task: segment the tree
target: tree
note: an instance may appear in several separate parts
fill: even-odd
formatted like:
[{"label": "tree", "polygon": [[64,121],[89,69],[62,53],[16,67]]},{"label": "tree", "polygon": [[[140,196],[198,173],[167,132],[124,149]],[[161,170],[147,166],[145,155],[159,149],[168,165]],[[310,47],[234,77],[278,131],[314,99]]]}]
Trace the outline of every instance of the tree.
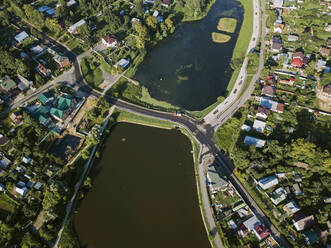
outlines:
[{"label": "tree", "polygon": [[167,19],[166,17],[165,24],[170,32],[171,33],[173,33],[175,31],[175,27],[173,21],[168,17]]},{"label": "tree", "polygon": [[121,21],[119,17],[112,12],[110,8],[106,8],[104,11],[104,20],[107,22],[109,30],[113,33],[118,30],[121,26]]},{"label": "tree", "polygon": [[44,196],[44,198],[42,202],[42,206],[44,210],[46,210],[50,209],[55,206],[60,202],[61,196],[59,193],[59,192],[52,191],[49,186],[49,188],[46,189]]},{"label": "tree", "polygon": [[298,161],[304,161],[308,159],[310,160],[314,159],[315,156],[316,146],[315,144],[309,142],[302,138],[296,140],[294,140],[291,145],[291,151],[289,155],[294,159]]},{"label": "tree", "polygon": [[135,12],[136,12],[138,17],[142,17],[144,13],[143,2],[143,0],[135,0],[135,6],[136,4],[135,8]]},{"label": "tree", "polygon": [[154,16],[148,16],[146,20],[146,24],[151,28],[154,30],[156,29],[157,25],[158,22],[156,17]]}]

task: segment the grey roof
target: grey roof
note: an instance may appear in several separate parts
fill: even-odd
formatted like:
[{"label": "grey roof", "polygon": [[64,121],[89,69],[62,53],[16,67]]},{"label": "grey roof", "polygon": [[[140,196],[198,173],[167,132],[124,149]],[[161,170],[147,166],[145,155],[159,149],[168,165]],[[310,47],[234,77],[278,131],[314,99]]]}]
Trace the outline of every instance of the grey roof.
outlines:
[{"label": "grey roof", "polygon": [[220,176],[215,166],[210,166],[207,173],[210,185],[214,188],[220,188],[225,187],[229,184],[228,183],[225,179]]}]

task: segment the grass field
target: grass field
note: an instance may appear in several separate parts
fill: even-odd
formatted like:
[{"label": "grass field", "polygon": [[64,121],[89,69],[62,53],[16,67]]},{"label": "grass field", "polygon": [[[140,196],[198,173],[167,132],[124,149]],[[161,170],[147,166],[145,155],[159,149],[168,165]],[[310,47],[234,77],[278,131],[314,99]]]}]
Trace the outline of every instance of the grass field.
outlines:
[{"label": "grass field", "polygon": [[149,126],[158,127],[167,129],[171,129],[175,127],[175,124],[167,121],[152,118],[135,114],[125,111],[119,109],[115,109],[114,113],[113,111],[113,117],[114,115],[116,121],[119,122],[126,122],[139,124]]},{"label": "grass field", "polygon": [[100,68],[95,66],[93,62],[90,58],[86,57],[84,57],[81,62],[81,68],[84,78],[89,85],[96,87],[103,81],[102,72]]},{"label": "grass field", "polygon": [[15,208],[15,204],[13,200],[12,200],[6,195],[2,193],[1,195],[0,193],[0,210],[3,210],[10,213],[13,213]]},{"label": "grass field", "polygon": [[234,18],[221,18],[218,23],[217,29],[220,31],[224,31],[229,33],[233,33],[235,31],[237,23],[237,20]]},{"label": "grass field", "polygon": [[147,89],[148,88],[142,87],[142,95],[140,99],[140,100],[149,104],[150,105],[155,106],[162,107],[166,109],[179,109],[179,108],[171,104],[164,101],[160,101],[155,99],[151,97]]},{"label": "grass field", "polygon": [[213,32],[212,34],[212,38],[213,42],[218,43],[224,43],[228,42],[231,38],[230,36],[225,34]]}]

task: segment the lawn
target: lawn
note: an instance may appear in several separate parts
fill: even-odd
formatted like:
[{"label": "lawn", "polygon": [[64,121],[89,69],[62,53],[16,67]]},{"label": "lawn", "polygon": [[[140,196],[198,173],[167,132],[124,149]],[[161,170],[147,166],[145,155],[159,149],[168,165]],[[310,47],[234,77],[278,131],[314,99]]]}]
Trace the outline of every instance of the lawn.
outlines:
[{"label": "lawn", "polygon": [[179,108],[171,104],[164,101],[160,101],[155,99],[151,97],[147,89],[148,88],[142,87],[142,94],[140,100],[149,104],[149,105],[161,107],[167,109],[179,109]]},{"label": "lawn", "polygon": [[156,119],[140,115],[135,114],[125,111],[116,108],[112,115],[113,116],[114,116],[116,121],[119,122],[123,122],[134,123],[149,126],[159,127],[161,128],[170,129],[174,128],[175,124],[170,122],[158,119]]},{"label": "lawn", "polygon": [[232,196],[226,192],[219,191],[215,196],[215,200],[219,202],[224,206],[222,207],[228,207],[235,203],[239,200],[239,196],[235,194]]},{"label": "lawn", "polygon": [[231,38],[230,36],[225,34],[213,32],[212,34],[212,38],[213,42],[218,43],[224,43],[228,42]]},{"label": "lawn", "polygon": [[235,31],[237,23],[237,20],[234,18],[221,18],[218,23],[217,29],[220,31],[224,31],[230,33],[236,32]]},{"label": "lawn", "polygon": [[13,213],[15,209],[15,205],[14,200],[10,199],[6,194],[2,193],[0,195],[0,211],[2,211],[2,210],[9,213]]},{"label": "lawn", "polygon": [[100,68],[94,64],[93,60],[92,59],[88,57],[84,57],[81,62],[81,68],[83,76],[86,82],[90,85],[94,87],[98,87],[99,84],[103,81],[102,72]]}]

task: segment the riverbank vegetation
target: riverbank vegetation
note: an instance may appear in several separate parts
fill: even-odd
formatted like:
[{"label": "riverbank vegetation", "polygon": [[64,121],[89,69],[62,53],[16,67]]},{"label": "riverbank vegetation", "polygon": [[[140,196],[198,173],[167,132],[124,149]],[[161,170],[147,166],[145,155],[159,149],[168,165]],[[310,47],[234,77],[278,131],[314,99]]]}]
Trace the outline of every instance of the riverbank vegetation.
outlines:
[{"label": "riverbank vegetation", "polygon": [[183,14],[183,21],[194,21],[202,19],[207,15],[209,11],[212,6],[216,1],[217,0],[177,0],[174,8],[176,12],[179,12]]},{"label": "riverbank vegetation", "polygon": [[118,80],[118,81],[106,94],[109,96],[122,99],[135,104],[141,105],[145,107],[162,110],[166,110],[172,112],[178,110],[179,108],[174,106],[169,103],[162,101],[157,100],[151,97],[148,91],[145,87],[138,85],[133,84],[123,77]]},{"label": "riverbank vegetation", "polygon": [[222,31],[230,33],[236,32],[235,31],[237,23],[237,20],[234,18],[221,18],[218,23],[217,29],[220,31]]},{"label": "riverbank vegetation", "polygon": [[225,34],[213,32],[212,34],[212,38],[213,42],[218,43],[224,43],[228,42],[231,38],[231,36]]}]

